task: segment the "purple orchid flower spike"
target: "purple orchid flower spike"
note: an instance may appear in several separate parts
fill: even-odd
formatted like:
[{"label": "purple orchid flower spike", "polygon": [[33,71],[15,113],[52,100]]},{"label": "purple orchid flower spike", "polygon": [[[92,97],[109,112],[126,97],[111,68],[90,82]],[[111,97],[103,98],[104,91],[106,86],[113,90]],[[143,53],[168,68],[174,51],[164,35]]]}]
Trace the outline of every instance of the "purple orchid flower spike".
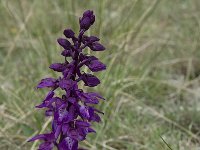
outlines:
[{"label": "purple orchid flower spike", "polygon": [[[37,105],[36,108],[45,108],[45,114],[47,117],[52,116],[52,128],[50,133],[35,135],[29,142],[37,140],[41,140],[42,142],[39,146],[38,150],[53,150],[55,146],[59,150],[85,150],[78,146],[79,142],[85,140],[88,133],[96,132],[91,127],[91,122],[101,122],[100,114],[104,113],[94,108],[94,105],[99,103],[99,101],[105,99],[98,94],[93,92],[85,92],[78,87],[79,82],[84,82],[85,86],[93,87],[100,84],[100,80],[94,75],[90,73],[81,72],[81,67],[87,67],[93,72],[102,71],[106,69],[106,65],[102,63],[99,59],[94,56],[89,56],[83,52],[86,47],[87,47],[94,51],[101,51],[105,50],[105,47],[99,43],[100,39],[95,36],[88,36],[84,35],[87,30],[94,24],[95,20],[95,16],[91,10],[87,10],[79,20],[80,28],[78,36],[76,38],[74,31],[70,29],[66,29],[62,32],[66,38],[59,38],[57,41],[60,46],[64,49],[61,53],[65,58],[63,63],[55,63],[51,64],[49,68],[55,71],[63,74],[57,79],[49,77],[41,80],[37,87],[38,88],[48,88],[50,89],[48,93],[44,99],[41,104]],[[59,90],[64,90],[64,94],[60,97],[56,96],[55,90]],[[70,58],[68,62],[68,57]]]}]

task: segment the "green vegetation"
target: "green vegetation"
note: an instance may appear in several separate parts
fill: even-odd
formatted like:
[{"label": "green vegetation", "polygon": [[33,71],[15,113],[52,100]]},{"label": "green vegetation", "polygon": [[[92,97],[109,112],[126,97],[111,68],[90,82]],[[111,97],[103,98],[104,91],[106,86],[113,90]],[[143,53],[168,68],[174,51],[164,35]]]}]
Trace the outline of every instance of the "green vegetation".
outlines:
[{"label": "green vegetation", "polygon": [[56,43],[56,39],[61,36],[64,28],[71,27],[77,31],[78,29],[78,17],[85,9],[93,9],[97,16],[97,20],[94,27],[90,30],[91,34],[99,36],[108,50],[103,53],[98,53],[98,57],[109,67],[106,71],[97,75],[103,83],[94,90],[100,91],[107,101],[101,103],[101,109],[105,112],[102,123],[94,125],[98,133],[89,135],[86,142],[81,144],[90,150],[171,150],[197,150],[200,146],[200,53],[200,0],[101,0],[21,0],[0,0],[0,64],[0,150],[35,150],[38,143],[27,143],[26,140],[36,134],[49,129],[48,118],[44,118],[42,111],[34,108],[35,105],[39,103],[44,96],[45,90],[37,90],[34,88],[42,77],[48,76],[57,76],[47,67],[53,62],[60,62],[61,56],[59,56],[61,49]]}]

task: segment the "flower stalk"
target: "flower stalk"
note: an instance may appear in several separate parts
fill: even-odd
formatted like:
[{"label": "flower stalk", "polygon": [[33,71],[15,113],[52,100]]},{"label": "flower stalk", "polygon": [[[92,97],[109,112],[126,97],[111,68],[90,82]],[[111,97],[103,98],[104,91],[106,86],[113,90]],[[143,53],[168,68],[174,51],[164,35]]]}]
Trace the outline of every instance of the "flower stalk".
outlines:
[{"label": "flower stalk", "polygon": [[[49,88],[49,92],[41,104],[37,105],[36,108],[44,108],[46,117],[51,116],[52,120],[51,124],[52,128],[51,132],[37,135],[30,139],[29,141],[39,140],[43,141],[39,146],[38,150],[51,150],[55,147],[59,150],[76,150],[80,149],[78,145],[80,141],[85,140],[88,133],[96,132],[91,126],[91,122],[100,122],[101,120],[99,114],[104,114],[95,108],[94,109],[94,105],[99,103],[99,100],[103,100],[105,99],[95,92],[85,92],[78,88],[79,82],[84,82],[84,86],[94,87],[100,84],[100,80],[92,74],[81,71],[82,67],[87,66],[92,72],[96,72],[101,71],[106,69],[106,65],[99,61],[99,59],[94,56],[90,56],[84,53],[84,49],[88,47],[93,51],[101,51],[105,50],[105,47],[99,43],[100,39],[94,36],[88,36],[84,35],[87,30],[94,24],[95,20],[95,16],[91,10],[87,10],[79,20],[80,28],[79,32],[78,37],[76,37],[74,31],[70,29],[65,29],[63,33],[66,38],[59,38],[57,41],[64,50],[62,51],[61,55],[65,57],[65,61],[62,63],[55,63],[51,64],[49,68],[55,71],[63,74],[57,79],[49,77],[41,80],[37,87],[38,88]],[[55,94],[55,90],[62,90],[64,94],[60,97]]]}]

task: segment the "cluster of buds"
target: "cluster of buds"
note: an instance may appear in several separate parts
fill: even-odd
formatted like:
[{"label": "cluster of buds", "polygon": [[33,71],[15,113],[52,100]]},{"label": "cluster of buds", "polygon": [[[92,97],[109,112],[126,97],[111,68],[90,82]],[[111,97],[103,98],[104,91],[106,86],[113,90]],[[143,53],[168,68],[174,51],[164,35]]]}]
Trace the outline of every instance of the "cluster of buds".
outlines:
[{"label": "cluster of buds", "polygon": [[[50,90],[47,95],[44,99],[42,103],[36,106],[36,108],[45,108],[45,116],[52,116],[52,124],[51,122],[52,129],[50,133],[40,134],[35,136],[28,141],[42,140],[43,142],[39,146],[38,150],[52,150],[55,146],[59,150],[82,150],[78,146],[78,142],[85,140],[88,133],[95,132],[95,130],[91,128],[91,122],[100,122],[101,120],[99,115],[104,113],[94,108],[94,104],[98,104],[99,100],[103,100],[105,99],[95,92],[85,92],[78,88],[79,82],[84,82],[85,86],[93,87],[99,85],[100,81],[97,77],[92,74],[83,72],[81,69],[82,67],[87,66],[92,72],[96,72],[101,71],[106,69],[106,65],[103,64],[99,59],[94,56],[90,56],[83,52],[86,47],[94,51],[101,51],[105,50],[104,46],[99,43],[100,39],[94,36],[88,36],[84,35],[87,30],[91,27],[95,21],[95,17],[92,11],[88,10],[83,13],[83,16],[79,20],[80,28],[78,37],[76,37],[74,32],[70,29],[65,29],[63,33],[66,38],[60,38],[57,40],[59,44],[64,50],[60,53],[65,59],[64,63],[54,63],[50,65],[50,69],[57,72],[61,72],[62,74],[58,79],[52,78],[48,78],[42,79],[36,88],[49,88]],[[56,95],[55,91],[61,89],[64,94],[60,97]]]}]

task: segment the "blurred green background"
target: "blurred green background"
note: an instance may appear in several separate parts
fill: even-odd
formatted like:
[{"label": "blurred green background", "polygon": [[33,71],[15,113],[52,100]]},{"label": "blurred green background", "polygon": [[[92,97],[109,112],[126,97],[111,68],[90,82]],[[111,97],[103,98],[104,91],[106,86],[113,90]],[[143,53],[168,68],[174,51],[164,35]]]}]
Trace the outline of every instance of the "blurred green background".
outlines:
[{"label": "blurred green background", "polygon": [[96,15],[96,22],[89,31],[89,34],[99,36],[107,51],[95,53],[108,66],[106,71],[97,74],[103,83],[94,90],[102,94],[107,100],[99,106],[105,113],[101,124],[94,124],[97,134],[89,134],[87,140],[81,143],[82,146],[91,150],[200,150],[200,43],[200,0],[56,0],[0,0],[0,150],[36,150],[37,143],[27,143],[26,140],[34,135],[45,131],[49,131],[49,119],[44,117],[44,110],[35,110],[34,106],[41,102],[47,90],[36,90],[35,87],[41,78],[49,76],[57,77],[59,75],[52,72],[48,67],[51,63],[64,61],[60,55],[61,49],[56,42],[57,38],[63,36],[62,33],[65,28],[71,28],[78,32],[78,17],[82,15],[83,11],[87,9],[93,9]]}]

